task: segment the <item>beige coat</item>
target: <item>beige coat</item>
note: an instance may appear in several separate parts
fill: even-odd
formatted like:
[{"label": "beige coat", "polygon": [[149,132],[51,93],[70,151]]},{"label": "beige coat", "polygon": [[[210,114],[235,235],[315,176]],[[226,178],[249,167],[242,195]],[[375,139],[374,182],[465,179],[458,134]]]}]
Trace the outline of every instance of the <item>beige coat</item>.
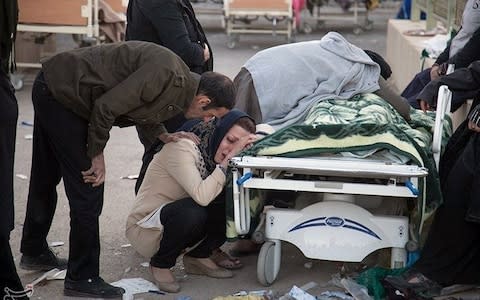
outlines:
[{"label": "beige coat", "polygon": [[179,141],[166,144],[160,152],[155,155],[147,170],[145,177],[127,220],[126,231],[126,236],[136,250],[142,255],[148,258],[152,257],[158,250],[160,241],[162,236],[163,228],[142,228],[136,223],[158,208],[170,202],[190,197],[203,206],[207,205],[222,191],[226,179],[222,169],[216,168],[204,181],[197,167],[201,157],[197,147],[191,140],[183,139]]}]

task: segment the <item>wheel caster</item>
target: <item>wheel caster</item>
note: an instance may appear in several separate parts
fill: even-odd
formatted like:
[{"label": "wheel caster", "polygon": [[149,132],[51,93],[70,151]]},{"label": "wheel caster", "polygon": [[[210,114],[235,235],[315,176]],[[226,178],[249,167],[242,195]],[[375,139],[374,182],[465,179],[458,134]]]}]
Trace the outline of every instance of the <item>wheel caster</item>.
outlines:
[{"label": "wheel caster", "polygon": [[363,32],[362,28],[358,27],[356,27],[353,29],[353,33],[356,35],[358,35]]},{"label": "wheel caster", "polygon": [[22,89],[24,84],[23,79],[18,76],[15,75],[11,75],[11,80],[12,85],[16,91],[20,90]]},{"label": "wheel caster", "polygon": [[266,241],[263,245],[259,253],[257,263],[257,276],[258,280],[262,285],[266,286],[270,286],[274,282],[277,277],[279,271],[280,257],[280,253],[276,253],[276,251],[280,251],[280,246],[271,241]]},{"label": "wheel caster", "polygon": [[302,27],[302,31],[306,34],[311,34],[313,31],[313,29],[311,25],[305,22]]}]

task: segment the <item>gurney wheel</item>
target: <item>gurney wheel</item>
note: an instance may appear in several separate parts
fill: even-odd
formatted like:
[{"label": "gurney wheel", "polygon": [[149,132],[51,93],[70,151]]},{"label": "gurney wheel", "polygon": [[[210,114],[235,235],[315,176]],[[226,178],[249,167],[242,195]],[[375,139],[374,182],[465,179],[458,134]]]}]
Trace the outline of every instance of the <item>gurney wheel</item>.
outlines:
[{"label": "gurney wheel", "polygon": [[353,33],[356,35],[359,35],[363,31],[361,27],[358,26],[353,29]]},{"label": "gurney wheel", "polygon": [[262,285],[267,286],[271,285],[275,280],[278,274],[278,267],[276,271],[275,260],[275,243],[271,241],[266,241],[263,245],[259,253],[257,263],[257,276],[258,280]]},{"label": "gurney wheel", "polygon": [[373,29],[373,21],[369,20],[366,20],[365,27],[364,25],[365,29],[365,30],[369,31]]},{"label": "gurney wheel", "polygon": [[227,46],[230,50],[231,49],[235,48],[236,44],[239,40],[239,36],[237,35],[232,35],[228,37]]},{"label": "gurney wheel", "polygon": [[304,33],[307,34],[311,34],[313,32],[313,28],[312,27],[309,23],[305,22],[304,21],[302,28]]},{"label": "gurney wheel", "polygon": [[11,74],[11,77],[10,77],[12,85],[16,91],[20,90],[22,89],[24,84],[23,80],[20,76]]}]

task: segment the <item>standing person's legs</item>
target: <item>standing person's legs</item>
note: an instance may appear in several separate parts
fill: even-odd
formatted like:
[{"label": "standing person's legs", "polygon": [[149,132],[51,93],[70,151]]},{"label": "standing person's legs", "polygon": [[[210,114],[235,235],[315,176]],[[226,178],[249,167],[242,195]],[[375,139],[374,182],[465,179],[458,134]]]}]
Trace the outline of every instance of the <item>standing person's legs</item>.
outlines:
[{"label": "standing person's legs", "polygon": [[[6,288],[15,291],[23,291],[23,286],[18,276],[13,258],[9,241],[10,237],[10,232],[14,226],[14,207],[13,184],[14,159],[15,149],[16,130],[18,115],[18,106],[14,94],[13,89],[6,74],[0,69],[0,170],[0,215],[0,300],[7,294]],[[21,298],[27,299],[27,296]]]},{"label": "standing person's legs", "polygon": [[[88,122],[65,108],[55,100],[40,76],[36,81],[39,97],[33,97],[37,127],[42,129],[44,136],[48,138],[48,143],[57,162],[57,173],[59,168],[64,181],[65,189],[70,206],[70,235],[68,268],[65,283],[65,294],[73,296],[84,296],[91,297],[100,296],[105,298],[121,296],[123,289],[116,288],[104,282],[99,276],[99,256],[100,252],[99,229],[99,223],[98,219],[102,209],[103,201],[103,185],[96,188],[83,182],[81,171],[87,170],[91,165],[91,161],[87,154],[87,140]],[[39,158],[34,156],[34,161]],[[38,202],[42,200],[34,199]]]},{"label": "standing person's legs", "polygon": [[[57,195],[56,188],[61,178],[59,166],[43,123],[34,105],[35,113],[34,118],[33,143],[32,165],[31,169],[28,200],[21,244],[21,251],[23,255],[21,259],[20,266],[25,269],[34,270],[48,270],[55,267],[66,268],[66,261],[62,259],[57,259],[53,253],[49,250],[46,238],[48,234],[55,211],[57,202]],[[47,91],[37,78],[32,89],[32,99],[34,103],[37,101],[47,101],[48,95]]]}]

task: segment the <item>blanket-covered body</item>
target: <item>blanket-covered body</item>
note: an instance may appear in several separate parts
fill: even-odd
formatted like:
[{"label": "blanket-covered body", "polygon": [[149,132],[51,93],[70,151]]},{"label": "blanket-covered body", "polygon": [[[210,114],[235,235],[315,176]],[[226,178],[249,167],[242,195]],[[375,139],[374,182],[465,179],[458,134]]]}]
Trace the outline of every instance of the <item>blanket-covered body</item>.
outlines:
[{"label": "blanket-covered body", "polygon": [[[428,168],[430,174],[424,179],[420,179],[419,186],[420,194],[415,208],[410,212],[411,223],[417,235],[421,222],[430,215],[442,201],[438,175],[431,151],[431,145],[435,113],[425,113],[412,109],[410,123],[403,119],[393,107],[381,98],[373,94],[361,94],[346,100],[328,100],[317,103],[309,112],[304,123],[284,128],[261,140],[241,155],[296,157],[315,156],[321,154],[330,154],[362,157],[375,156],[379,159],[419,165]],[[262,191],[251,190],[251,207],[252,215],[255,219],[263,208],[262,201]],[[236,235],[233,219],[233,210],[232,199],[227,199],[227,238],[234,239]],[[448,139],[452,132],[450,119],[444,124],[442,144],[446,145]],[[256,220],[252,220],[252,227],[256,225]]]}]

